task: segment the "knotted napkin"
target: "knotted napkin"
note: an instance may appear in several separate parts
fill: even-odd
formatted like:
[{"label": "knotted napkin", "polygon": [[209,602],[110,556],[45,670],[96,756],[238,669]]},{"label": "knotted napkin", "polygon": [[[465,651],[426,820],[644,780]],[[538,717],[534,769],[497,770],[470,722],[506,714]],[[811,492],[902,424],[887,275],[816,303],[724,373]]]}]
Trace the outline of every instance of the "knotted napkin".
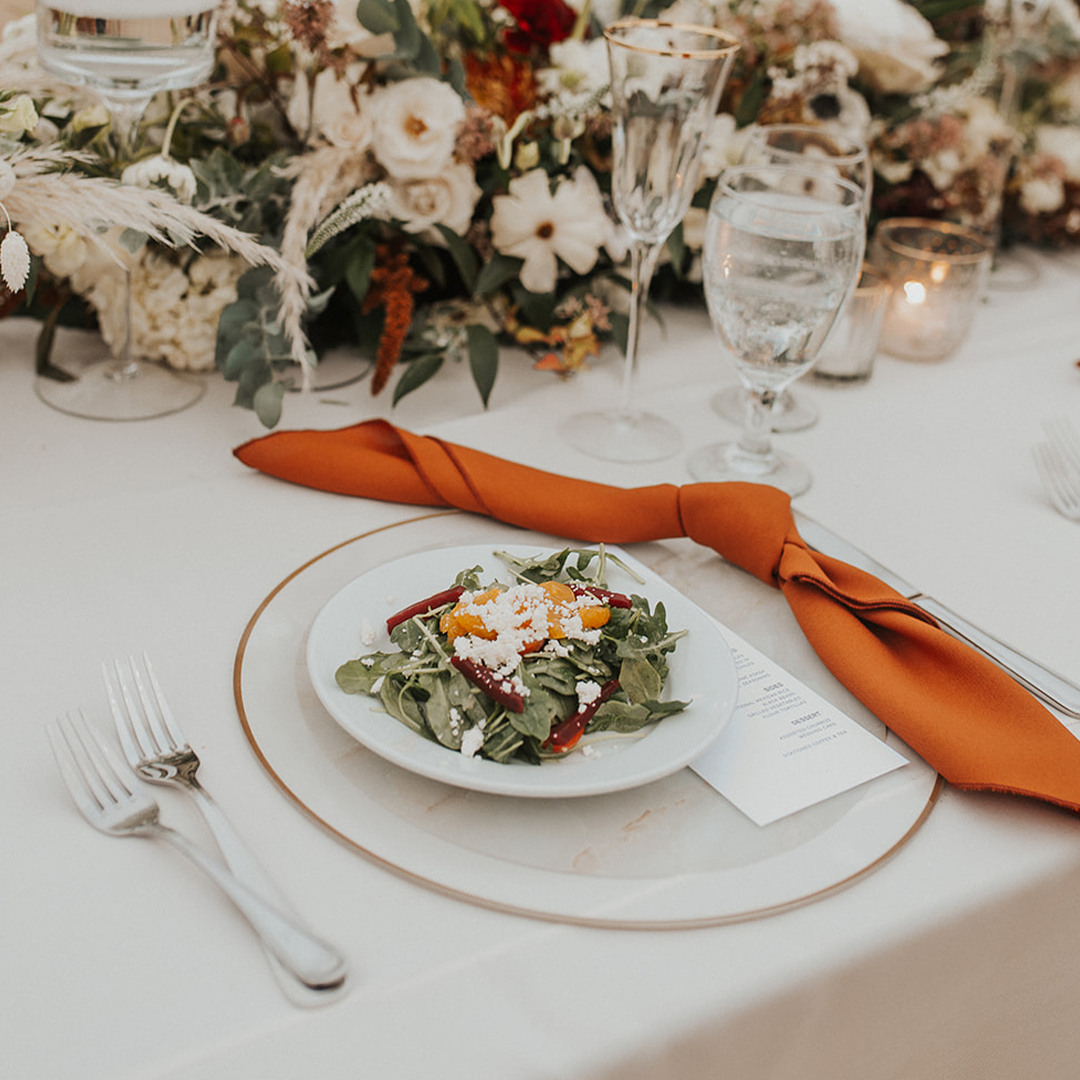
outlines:
[{"label": "knotted napkin", "polygon": [[434,438],[419,436],[377,420],[334,431],[294,431],[273,433],[240,446],[233,452],[244,464],[278,478],[327,491],[399,503],[458,508],[522,527],[586,542],[629,543],[688,536],[772,586],[780,587],[809,642],[837,679],[954,786],[1027,795],[1080,811],[1080,743],[1030,694],[983,656],[941,631],[931,617],[876,578],[841,561],[811,551],[797,532],[787,495],[769,486],[742,483],[661,485],[626,489],[555,475]]}]

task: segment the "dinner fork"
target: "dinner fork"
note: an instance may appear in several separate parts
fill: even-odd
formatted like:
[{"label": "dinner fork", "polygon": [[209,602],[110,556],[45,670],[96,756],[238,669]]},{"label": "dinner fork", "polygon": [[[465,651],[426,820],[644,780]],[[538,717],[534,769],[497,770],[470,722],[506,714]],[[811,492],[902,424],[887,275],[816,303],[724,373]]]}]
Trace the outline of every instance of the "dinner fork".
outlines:
[{"label": "dinner fork", "polygon": [[1080,521],[1080,466],[1073,467],[1065,449],[1056,441],[1052,439],[1048,442],[1036,444],[1033,448],[1036,465],[1044,490],[1057,510],[1066,517]]},{"label": "dinner fork", "polygon": [[[127,673],[119,661],[114,661],[112,675],[107,665],[102,665],[103,679],[119,741],[129,764],[139,775],[150,782],[180,787],[193,797],[219,847],[225,862],[234,876],[300,925],[299,917],[240,837],[220,808],[198,781],[199,757],[182,732],[159,683],[149,658],[144,654],[141,661],[145,679],[134,657],[127,658]],[[318,996],[325,997],[328,987],[321,987]],[[298,1004],[313,1003],[299,999]]]},{"label": "dinner fork", "polygon": [[337,984],[344,976],[340,954],[289,919],[232,876],[227,870],[181,833],[161,823],[158,803],[143,790],[137,779],[109,749],[80,710],[58,718],[47,726],[48,736],[63,779],[79,811],[92,826],[108,835],[158,838],[167,841],[204,872],[223,890],[252,926],[268,950],[305,985],[316,987]]}]

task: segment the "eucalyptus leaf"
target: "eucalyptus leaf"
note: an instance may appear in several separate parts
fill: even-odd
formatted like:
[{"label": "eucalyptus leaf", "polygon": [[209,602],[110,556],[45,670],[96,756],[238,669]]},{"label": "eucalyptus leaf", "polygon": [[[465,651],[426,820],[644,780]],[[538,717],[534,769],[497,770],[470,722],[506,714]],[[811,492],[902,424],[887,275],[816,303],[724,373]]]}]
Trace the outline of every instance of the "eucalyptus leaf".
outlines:
[{"label": "eucalyptus leaf", "polygon": [[435,375],[440,369],[444,361],[444,354],[440,351],[419,356],[410,362],[404,369],[395,386],[392,400],[395,405],[405,396],[416,389]]},{"label": "eucalyptus leaf", "polygon": [[474,382],[486,408],[497,375],[499,362],[499,350],[498,343],[494,335],[487,327],[476,324],[466,326],[469,361]]},{"label": "eucalyptus leaf", "polygon": [[476,279],[473,289],[473,295],[478,298],[491,294],[507,283],[513,281],[519,276],[524,260],[516,257],[506,256],[496,252],[482,268]]},{"label": "eucalyptus leaf", "polygon": [[254,394],[253,407],[261,423],[268,428],[274,428],[280,421],[282,410],[283,399],[286,387],[282,381],[272,381],[262,384]]}]

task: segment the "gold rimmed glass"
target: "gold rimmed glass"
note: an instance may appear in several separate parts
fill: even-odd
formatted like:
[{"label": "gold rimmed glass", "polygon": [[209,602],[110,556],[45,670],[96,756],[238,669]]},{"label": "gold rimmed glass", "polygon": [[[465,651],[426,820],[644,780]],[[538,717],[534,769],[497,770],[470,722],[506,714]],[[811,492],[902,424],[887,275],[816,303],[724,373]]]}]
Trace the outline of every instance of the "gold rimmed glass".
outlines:
[{"label": "gold rimmed glass", "polygon": [[612,195],[617,215],[630,236],[631,280],[629,327],[620,400],[614,409],[573,416],[561,429],[568,442],[589,455],[618,462],[644,462],[670,457],[681,449],[682,435],[671,422],[640,409],[633,401],[639,360],[641,325],[649,287],[664,242],[685,216],[696,189],[700,161],[738,45],[734,38],[714,28],[650,19],[627,18],[616,21],[605,29],[610,71],[613,123]]}]

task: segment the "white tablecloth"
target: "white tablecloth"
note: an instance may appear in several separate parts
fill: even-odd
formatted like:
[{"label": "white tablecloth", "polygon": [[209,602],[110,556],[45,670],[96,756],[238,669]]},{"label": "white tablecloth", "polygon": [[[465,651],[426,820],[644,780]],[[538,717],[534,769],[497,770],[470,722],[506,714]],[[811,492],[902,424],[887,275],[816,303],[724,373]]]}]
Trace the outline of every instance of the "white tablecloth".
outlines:
[{"label": "white tablecloth", "polygon": [[[304,490],[250,472],[229,451],[262,431],[252,413],[231,407],[232,388],[214,377],[198,405],[175,416],[124,425],[85,421],[50,410],[33,395],[32,325],[0,323],[0,527],[3,539],[1,724],[5,733],[0,834],[3,881],[0,1041],[3,1075],[21,1078],[400,1077],[817,1080],[1073,1078],[1080,1058],[1080,907],[1080,819],[1022,798],[945,791],[923,825],[892,858],[842,891],[782,914],[702,930],[636,931],[594,929],[520,917],[442,896],[357,855],[292,806],[256,759],[236,717],[231,673],[239,637],[257,605],[292,569],[338,542],[416,511]],[[796,504],[954,608],[1075,680],[1080,680],[1080,526],[1055,514],[1040,491],[1030,452],[1044,418],[1063,413],[1080,423],[1080,265],[1075,258],[1026,256],[1040,280],[1017,290],[1000,274],[962,351],[944,364],[920,365],[880,357],[869,385],[835,389],[807,380],[797,388],[822,414],[817,426],[779,439],[813,468],[814,486]],[[82,704],[104,722],[100,661],[146,649],[205,764],[200,775],[301,912],[351,957],[351,993],[329,1008],[301,1011],[284,1000],[253,937],[223,899],[165,846],[116,841],[91,831],[72,808],[41,731],[44,719]],[[373,415],[550,469],[625,485],[689,479],[682,458],[638,468],[595,462],[561,445],[555,427],[566,414],[616,394],[620,358],[615,353],[563,382],[507,354],[488,412],[481,408],[465,369],[453,366],[395,410],[362,385],[287,401],[283,427],[338,427]],[[735,380],[700,311],[670,309],[647,333],[641,396],[684,424],[689,448],[732,432],[708,407],[712,390]],[[166,818],[197,835],[202,825],[181,795],[159,790]]]}]

